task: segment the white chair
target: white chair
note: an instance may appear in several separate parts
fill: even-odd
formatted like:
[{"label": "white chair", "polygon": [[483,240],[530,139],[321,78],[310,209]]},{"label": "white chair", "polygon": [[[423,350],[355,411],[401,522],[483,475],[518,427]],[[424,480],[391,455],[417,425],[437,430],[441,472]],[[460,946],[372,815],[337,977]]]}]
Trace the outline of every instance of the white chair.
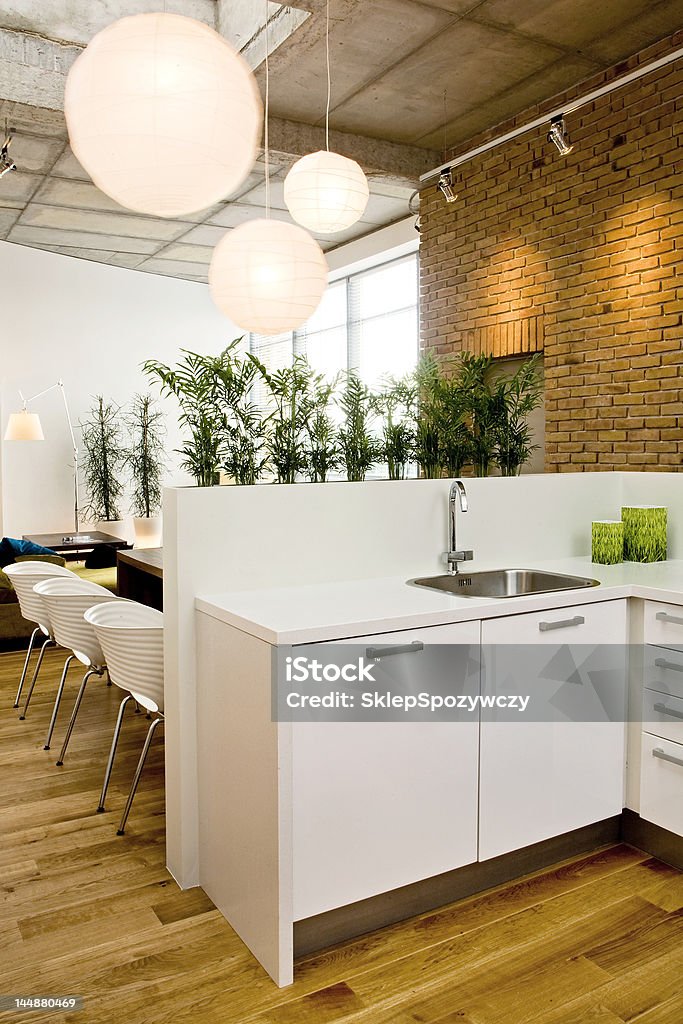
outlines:
[{"label": "white chair", "polygon": [[42,632],[45,638],[41,647],[24,708],[20,718],[24,720],[47,647],[56,645],[51,633],[47,611],[40,596],[35,594],[33,588],[38,583],[57,576],[62,577],[77,578],[75,573],[65,567],[47,561],[27,560],[6,566],[4,570],[16,593],[22,616],[29,621],[37,624],[31,636],[15,701],[13,707],[18,708],[23,689],[36,636]]},{"label": "white chair", "polygon": [[57,644],[72,652],[66,659],[55,701],[44,748],[49,750],[70,663],[75,658],[87,667],[76,700],[58,763],[62,763],[88,680],[94,675],[102,676],[106,670],[104,658],[93,628],[84,618],[85,611],[96,604],[118,600],[111,592],[98,584],[76,577],[55,576],[34,586],[34,590],[41,598],[47,610],[52,635]]},{"label": "white chair", "polygon": [[107,604],[101,604],[89,609],[85,614],[85,620],[93,626],[104,655],[112,683],[129,692],[121,703],[113,737],[98,808],[98,812],[103,812],[125,708],[132,698],[150,713],[155,715],[149,728],[117,833],[122,836],[155,730],[164,719],[163,712],[164,693],[163,680],[163,614],[155,609],[130,601],[118,601]]}]

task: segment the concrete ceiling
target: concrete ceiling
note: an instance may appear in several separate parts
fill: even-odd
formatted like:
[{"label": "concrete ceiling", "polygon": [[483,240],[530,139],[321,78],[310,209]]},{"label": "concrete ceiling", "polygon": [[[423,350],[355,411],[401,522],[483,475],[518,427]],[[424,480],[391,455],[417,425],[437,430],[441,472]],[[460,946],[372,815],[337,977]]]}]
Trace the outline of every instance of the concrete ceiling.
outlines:
[{"label": "concrete ceiling", "polygon": [[[448,148],[571,86],[678,29],[681,19],[681,0],[467,0],[330,0],[332,81],[331,146],[359,160],[370,176],[371,198],[362,221],[345,234],[319,239],[326,250],[407,215],[409,197],[421,173],[441,162],[444,143]],[[0,113],[16,129],[11,153],[20,170],[0,178],[0,238],[87,259],[204,282],[212,248],[227,229],[264,212],[263,161],[231,201],[176,222],[126,212],[96,188],[70,152],[62,110],[65,75],[82,47],[95,32],[122,15],[161,9],[160,0],[3,0],[0,12]],[[273,217],[289,219],[282,196],[282,180],[296,157],[322,146],[325,92],[325,0],[298,0],[295,9],[270,2],[271,161]],[[236,42],[262,80],[263,35],[256,0],[166,0],[166,10],[187,14],[216,27]]]}]

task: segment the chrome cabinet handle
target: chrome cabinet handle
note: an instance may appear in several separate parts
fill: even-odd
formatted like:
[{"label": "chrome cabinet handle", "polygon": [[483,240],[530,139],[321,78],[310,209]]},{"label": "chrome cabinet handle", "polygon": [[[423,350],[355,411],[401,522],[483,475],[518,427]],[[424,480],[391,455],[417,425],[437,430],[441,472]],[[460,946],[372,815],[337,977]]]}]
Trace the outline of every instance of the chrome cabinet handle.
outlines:
[{"label": "chrome cabinet handle", "polygon": [[658,702],[653,705],[654,710],[662,714],[664,714],[677,719],[683,720],[683,713],[669,707],[662,703]]},{"label": "chrome cabinet handle", "polygon": [[664,669],[672,670],[680,672],[683,672],[683,665],[675,663],[663,658],[656,658],[654,663],[656,667]]},{"label": "chrome cabinet handle", "polygon": [[569,619],[553,621],[554,622],[543,621],[539,622],[539,631],[543,632],[562,628],[578,626],[585,623],[585,616],[577,615]]},{"label": "chrome cabinet handle", "polygon": [[669,613],[664,611],[656,612],[656,620],[659,621],[666,622],[679,625],[683,625],[683,617],[678,617],[674,616]]},{"label": "chrome cabinet handle", "polygon": [[661,748],[653,748],[652,755],[654,757],[683,767],[683,760],[667,753]]},{"label": "chrome cabinet handle", "polygon": [[368,647],[366,650],[366,658],[374,660],[378,660],[383,658],[401,654],[417,653],[423,650],[424,646],[423,642],[416,641],[411,643],[400,645],[395,645],[384,647]]}]

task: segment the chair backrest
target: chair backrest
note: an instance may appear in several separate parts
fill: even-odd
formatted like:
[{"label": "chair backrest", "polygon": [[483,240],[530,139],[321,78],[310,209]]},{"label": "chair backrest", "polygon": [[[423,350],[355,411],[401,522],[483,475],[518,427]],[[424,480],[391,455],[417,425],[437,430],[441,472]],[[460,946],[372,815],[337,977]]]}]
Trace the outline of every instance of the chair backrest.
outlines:
[{"label": "chair backrest", "polygon": [[103,653],[92,625],[85,620],[84,613],[91,607],[102,602],[111,602],[119,600],[107,589],[91,581],[83,580],[76,576],[72,578],[57,576],[34,585],[35,592],[39,594],[46,606],[53,635],[58,644],[72,651],[83,664],[97,668],[103,668],[106,663]]},{"label": "chair backrest", "polygon": [[27,620],[37,623],[46,634],[50,634],[51,629],[48,612],[41,596],[34,592],[34,586],[44,580],[59,577],[77,578],[76,574],[65,567],[53,563],[42,561],[31,561],[27,560],[6,566],[4,571],[10,580],[17,595],[22,616]]},{"label": "chair backrest", "polygon": [[99,604],[85,611],[85,620],[93,626],[104,655],[112,682],[131,693],[142,706],[151,711],[163,711],[163,614],[155,609],[130,601],[117,601],[107,604]]}]

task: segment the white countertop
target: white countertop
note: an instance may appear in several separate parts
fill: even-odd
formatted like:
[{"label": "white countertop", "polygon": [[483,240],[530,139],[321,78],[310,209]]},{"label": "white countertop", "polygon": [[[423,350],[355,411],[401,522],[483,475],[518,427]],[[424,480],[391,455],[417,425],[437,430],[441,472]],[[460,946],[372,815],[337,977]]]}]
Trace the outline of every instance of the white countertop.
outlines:
[{"label": "white countertop", "polygon": [[[520,613],[628,597],[683,603],[683,560],[644,564],[630,563],[608,566],[592,564],[589,557],[523,563],[509,568],[539,569],[599,579],[601,586],[513,598],[464,598],[425,588],[406,585],[406,576],[202,595],[195,600],[198,610],[274,645],[285,645],[325,641]],[[478,564],[476,571],[501,567]]]}]

